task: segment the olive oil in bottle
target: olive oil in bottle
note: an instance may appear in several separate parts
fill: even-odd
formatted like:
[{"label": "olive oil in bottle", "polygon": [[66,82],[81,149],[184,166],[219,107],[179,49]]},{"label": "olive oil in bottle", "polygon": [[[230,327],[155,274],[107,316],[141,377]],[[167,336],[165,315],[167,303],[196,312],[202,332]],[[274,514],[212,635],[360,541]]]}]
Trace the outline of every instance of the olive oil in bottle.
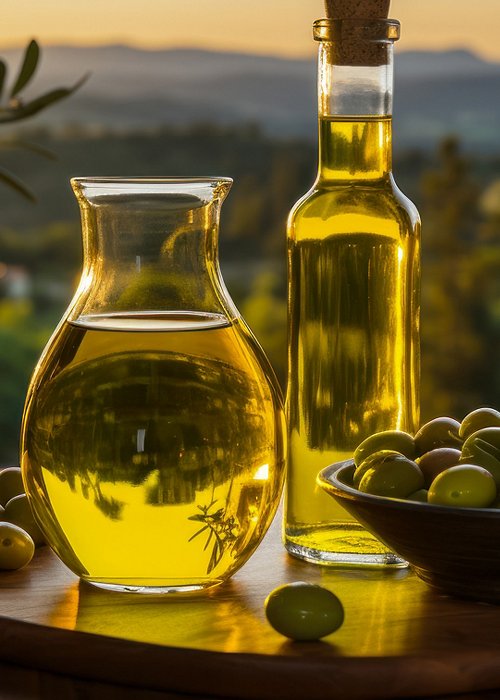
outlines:
[{"label": "olive oil in bottle", "polygon": [[335,20],[323,20],[316,24],[316,36],[320,41],[320,68],[319,173],[313,189],[297,203],[290,215],[288,233],[289,289],[289,366],[287,400],[289,427],[289,458],[284,541],[289,552],[308,561],[321,563],[401,565],[400,561],[316,485],[317,472],[330,464],[351,458],[357,445],[371,433],[389,429],[413,431],[418,422],[419,330],[419,220],[417,210],[397,188],[391,175],[391,155],[390,72],[392,43],[389,39],[389,22],[377,21],[378,40],[384,47],[385,62],[379,66],[347,66],[338,61],[331,42]]}]

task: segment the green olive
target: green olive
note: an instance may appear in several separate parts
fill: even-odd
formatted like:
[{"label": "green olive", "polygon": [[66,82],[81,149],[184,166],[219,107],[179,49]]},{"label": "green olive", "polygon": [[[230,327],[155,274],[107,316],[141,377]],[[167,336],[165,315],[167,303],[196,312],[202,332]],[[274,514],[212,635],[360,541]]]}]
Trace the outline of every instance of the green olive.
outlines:
[{"label": "green olive", "polygon": [[500,427],[489,427],[478,430],[474,433],[465,441],[464,446],[469,440],[471,441],[479,439],[487,443],[490,447],[488,448],[494,456],[500,458]]},{"label": "green olive", "polygon": [[395,451],[411,459],[415,456],[415,445],[413,437],[409,434],[405,432],[396,430],[389,430],[373,434],[364,440],[357,448],[354,453],[354,461],[356,466],[359,466],[367,457],[376,452],[383,450],[388,450]]},{"label": "green olive", "polygon": [[21,469],[18,467],[9,467],[0,471],[0,504],[5,506],[8,501],[15,496],[24,493],[24,487],[21,474]]},{"label": "green olive", "polygon": [[428,490],[426,489],[418,489],[420,490],[416,491],[408,496],[407,495],[407,500],[426,503],[428,502]]},{"label": "green olive", "polygon": [[21,494],[9,500],[5,507],[4,513],[0,514],[0,518],[5,521],[17,525],[26,531],[32,538],[36,546],[45,544],[45,539],[40,529],[34,519],[26,494]]},{"label": "green olive", "polygon": [[461,463],[468,463],[483,467],[489,471],[494,477],[498,487],[500,488],[500,427],[493,427],[491,428],[485,428],[475,432],[466,439],[462,448]]},{"label": "green olive", "polygon": [[460,437],[464,440],[477,431],[487,427],[500,427],[500,412],[493,408],[483,407],[470,412],[462,421],[459,433]]},{"label": "green olive", "polygon": [[303,582],[296,582],[278,587],[269,594],[265,602],[265,611],[268,621],[275,630],[288,638],[300,641],[310,641],[317,640],[334,632],[342,625],[344,618],[344,610],[342,604],[335,594],[320,586]]},{"label": "green olive", "polygon": [[26,566],[31,560],[33,556],[35,548],[34,543],[30,535],[21,528],[11,523],[0,522],[0,570],[15,570]]},{"label": "green olive", "polygon": [[437,448],[426,453],[417,459],[416,462],[419,466],[424,476],[426,486],[429,487],[436,476],[443,470],[456,465],[460,463],[461,451],[453,448]]},{"label": "green olive", "polygon": [[461,449],[462,441],[459,436],[460,423],[452,418],[446,417],[440,417],[434,419],[423,425],[415,435],[415,443],[418,455],[423,455],[432,450],[443,447],[449,447]]},{"label": "green olive", "polygon": [[468,464],[463,464],[447,469],[439,474],[430,486],[428,494],[428,502],[432,504],[465,507],[474,507],[481,508],[490,506],[496,500],[497,490],[495,480],[489,472],[481,467]]},{"label": "green olive", "polygon": [[416,463],[397,453],[392,453],[373,463],[362,477],[358,487],[360,491],[374,495],[405,498],[410,494],[424,487],[424,476]]},{"label": "green olive", "polygon": [[466,450],[461,453],[460,464],[473,464],[481,467],[489,471],[494,478],[498,488],[500,488],[500,461],[488,451],[489,445],[485,441],[479,440],[475,440],[474,442],[467,446]]},{"label": "green olive", "polygon": [[378,464],[383,461],[389,461],[392,459],[405,456],[399,452],[394,450],[381,450],[369,455],[355,470],[353,477],[353,486],[358,489],[362,478],[367,471]]}]

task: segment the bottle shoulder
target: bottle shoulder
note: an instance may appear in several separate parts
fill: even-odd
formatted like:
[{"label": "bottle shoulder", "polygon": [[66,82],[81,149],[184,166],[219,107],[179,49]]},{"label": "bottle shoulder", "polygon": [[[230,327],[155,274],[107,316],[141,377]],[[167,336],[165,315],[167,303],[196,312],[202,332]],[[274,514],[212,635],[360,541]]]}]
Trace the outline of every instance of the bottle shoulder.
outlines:
[{"label": "bottle shoulder", "polygon": [[414,225],[419,227],[421,224],[420,214],[416,206],[399,188],[392,175],[391,176],[391,181],[393,193],[395,198],[402,210],[406,212]]},{"label": "bottle shoulder", "polygon": [[352,233],[371,233],[398,237],[407,234],[419,235],[420,219],[417,207],[400,191],[391,175],[386,178],[371,182],[366,181],[329,183],[316,182],[312,188],[295,204],[290,213],[288,225],[289,237],[294,238]]}]

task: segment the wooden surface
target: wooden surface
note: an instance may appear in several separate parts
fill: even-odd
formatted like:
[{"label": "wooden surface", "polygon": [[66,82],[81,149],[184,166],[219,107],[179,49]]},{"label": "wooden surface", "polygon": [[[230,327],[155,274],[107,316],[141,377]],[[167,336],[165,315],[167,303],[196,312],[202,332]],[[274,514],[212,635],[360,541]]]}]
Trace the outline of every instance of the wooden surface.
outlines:
[{"label": "wooden surface", "polygon": [[[295,699],[320,700],[327,698],[358,699],[456,695],[469,692],[468,698],[500,698],[500,692],[479,692],[500,689],[500,608],[436,595],[407,569],[386,573],[375,570],[348,570],[314,567],[288,557],[281,546],[276,524],[259,550],[231,581],[212,593],[194,596],[154,597],[106,592],[79,582],[47,548],[40,549],[28,569],[0,574],[0,698],[115,698],[153,700],[179,698]],[[263,613],[264,598],[276,585],[297,579],[320,583],[335,591],[345,605],[346,617],[343,628],[320,643],[298,643],[287,641],[268,626]]]}]

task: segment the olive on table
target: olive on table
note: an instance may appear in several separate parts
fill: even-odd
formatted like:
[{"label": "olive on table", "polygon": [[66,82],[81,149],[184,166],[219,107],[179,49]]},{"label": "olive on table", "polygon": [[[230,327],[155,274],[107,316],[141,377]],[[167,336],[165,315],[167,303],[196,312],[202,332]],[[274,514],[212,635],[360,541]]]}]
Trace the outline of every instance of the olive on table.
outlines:
[{"label": "olive on table", "polygon": [[336,595],[327,589],[320,586],[304,582],[296,582],[278,587],[269,594],[265,602],[265,613],[270,624],[279,633],[291,639],[299,641],[314,641],[333,633],[342,625],[344,618],[344,610],[341,602]]},{"label": "olive on table", "polygon": [[474,464],[482,467],[488,470],[493,476],[499,489],[500,487],[500,427],[483,428],[469,436],[464,443],[462,449],[460,462]]},{"label": "olive on table", "polygon": [[493,408],[487,407],[482,407],[471,412],[465,416],[460,425],[459,436],[464,440],[477,431],[483,428],[492,427],[500,427],[500,412]]},{"label": "olive on table", "polygon": [[32,538],[36,547],[45,544],[45,539],[33,516],[26,494],[21,494],[9,500],[6,505],[4,512],[0,514],[0,519],[4,521],[12,523],[24,529]]},{"label": "olive on table", "polygon": [[429,487],[436,476],[443,470],[456,465],[460,463],[461,455],[460,449],[446,448],[437,448],[426,453],[417,459],[416,462],[420,468],[424,476],[426,487]]},{"label": "olive on table", "polygon": [[389,430],[376,433],[363,440],[354,452],[354,462],[357,467],[368,457],[372,454],[384,450],[389,450],[398,452],[411,459],[415,456],[415,445],[413,437],[409,434],[405,432],[396,430]]},{"label": "olive on table", "polygon": [[424,477],[418,465],[411,460],[398,453],[391,453],[378,460],[374,460],[370,467],[364,473],[359,483],[358,489],[363,492],[375,495],[399,498],[406,498],[409,494],[424,488]]},{"label": "olive on table", "polygon": [[460,449],[463,442],[459,436],[460,423],[453,418],[445,417],[440,417],[432,420],[423,425],[415,435],[415,443],[418,456],[422,455],[437,448],[446,447],[450,447]]},{"label": "olive on table", "polygon": [[469,464],[462,464],[446,469],[435,478],[428,491],[428,502],[432,504],[451,506],[484,508],[490,506],[495,500],[497,496],[497,489],[495,481],[489,471],[478,466]]},{"label": "olive on table", "polygon": [[24,487],[21,474],[21,469],[18,467],[12,466],[14,467],[8,467],[0,471],[0,505],[5,506],[8,501],[15,496],[24,493]]},{"label": "olive on table", "polygon": [[19,569],[27,565],[32,559],[35,549],[34,543],[30,535],[21,528],[11,523],[0,522],[0,570],[14,570]]}]

